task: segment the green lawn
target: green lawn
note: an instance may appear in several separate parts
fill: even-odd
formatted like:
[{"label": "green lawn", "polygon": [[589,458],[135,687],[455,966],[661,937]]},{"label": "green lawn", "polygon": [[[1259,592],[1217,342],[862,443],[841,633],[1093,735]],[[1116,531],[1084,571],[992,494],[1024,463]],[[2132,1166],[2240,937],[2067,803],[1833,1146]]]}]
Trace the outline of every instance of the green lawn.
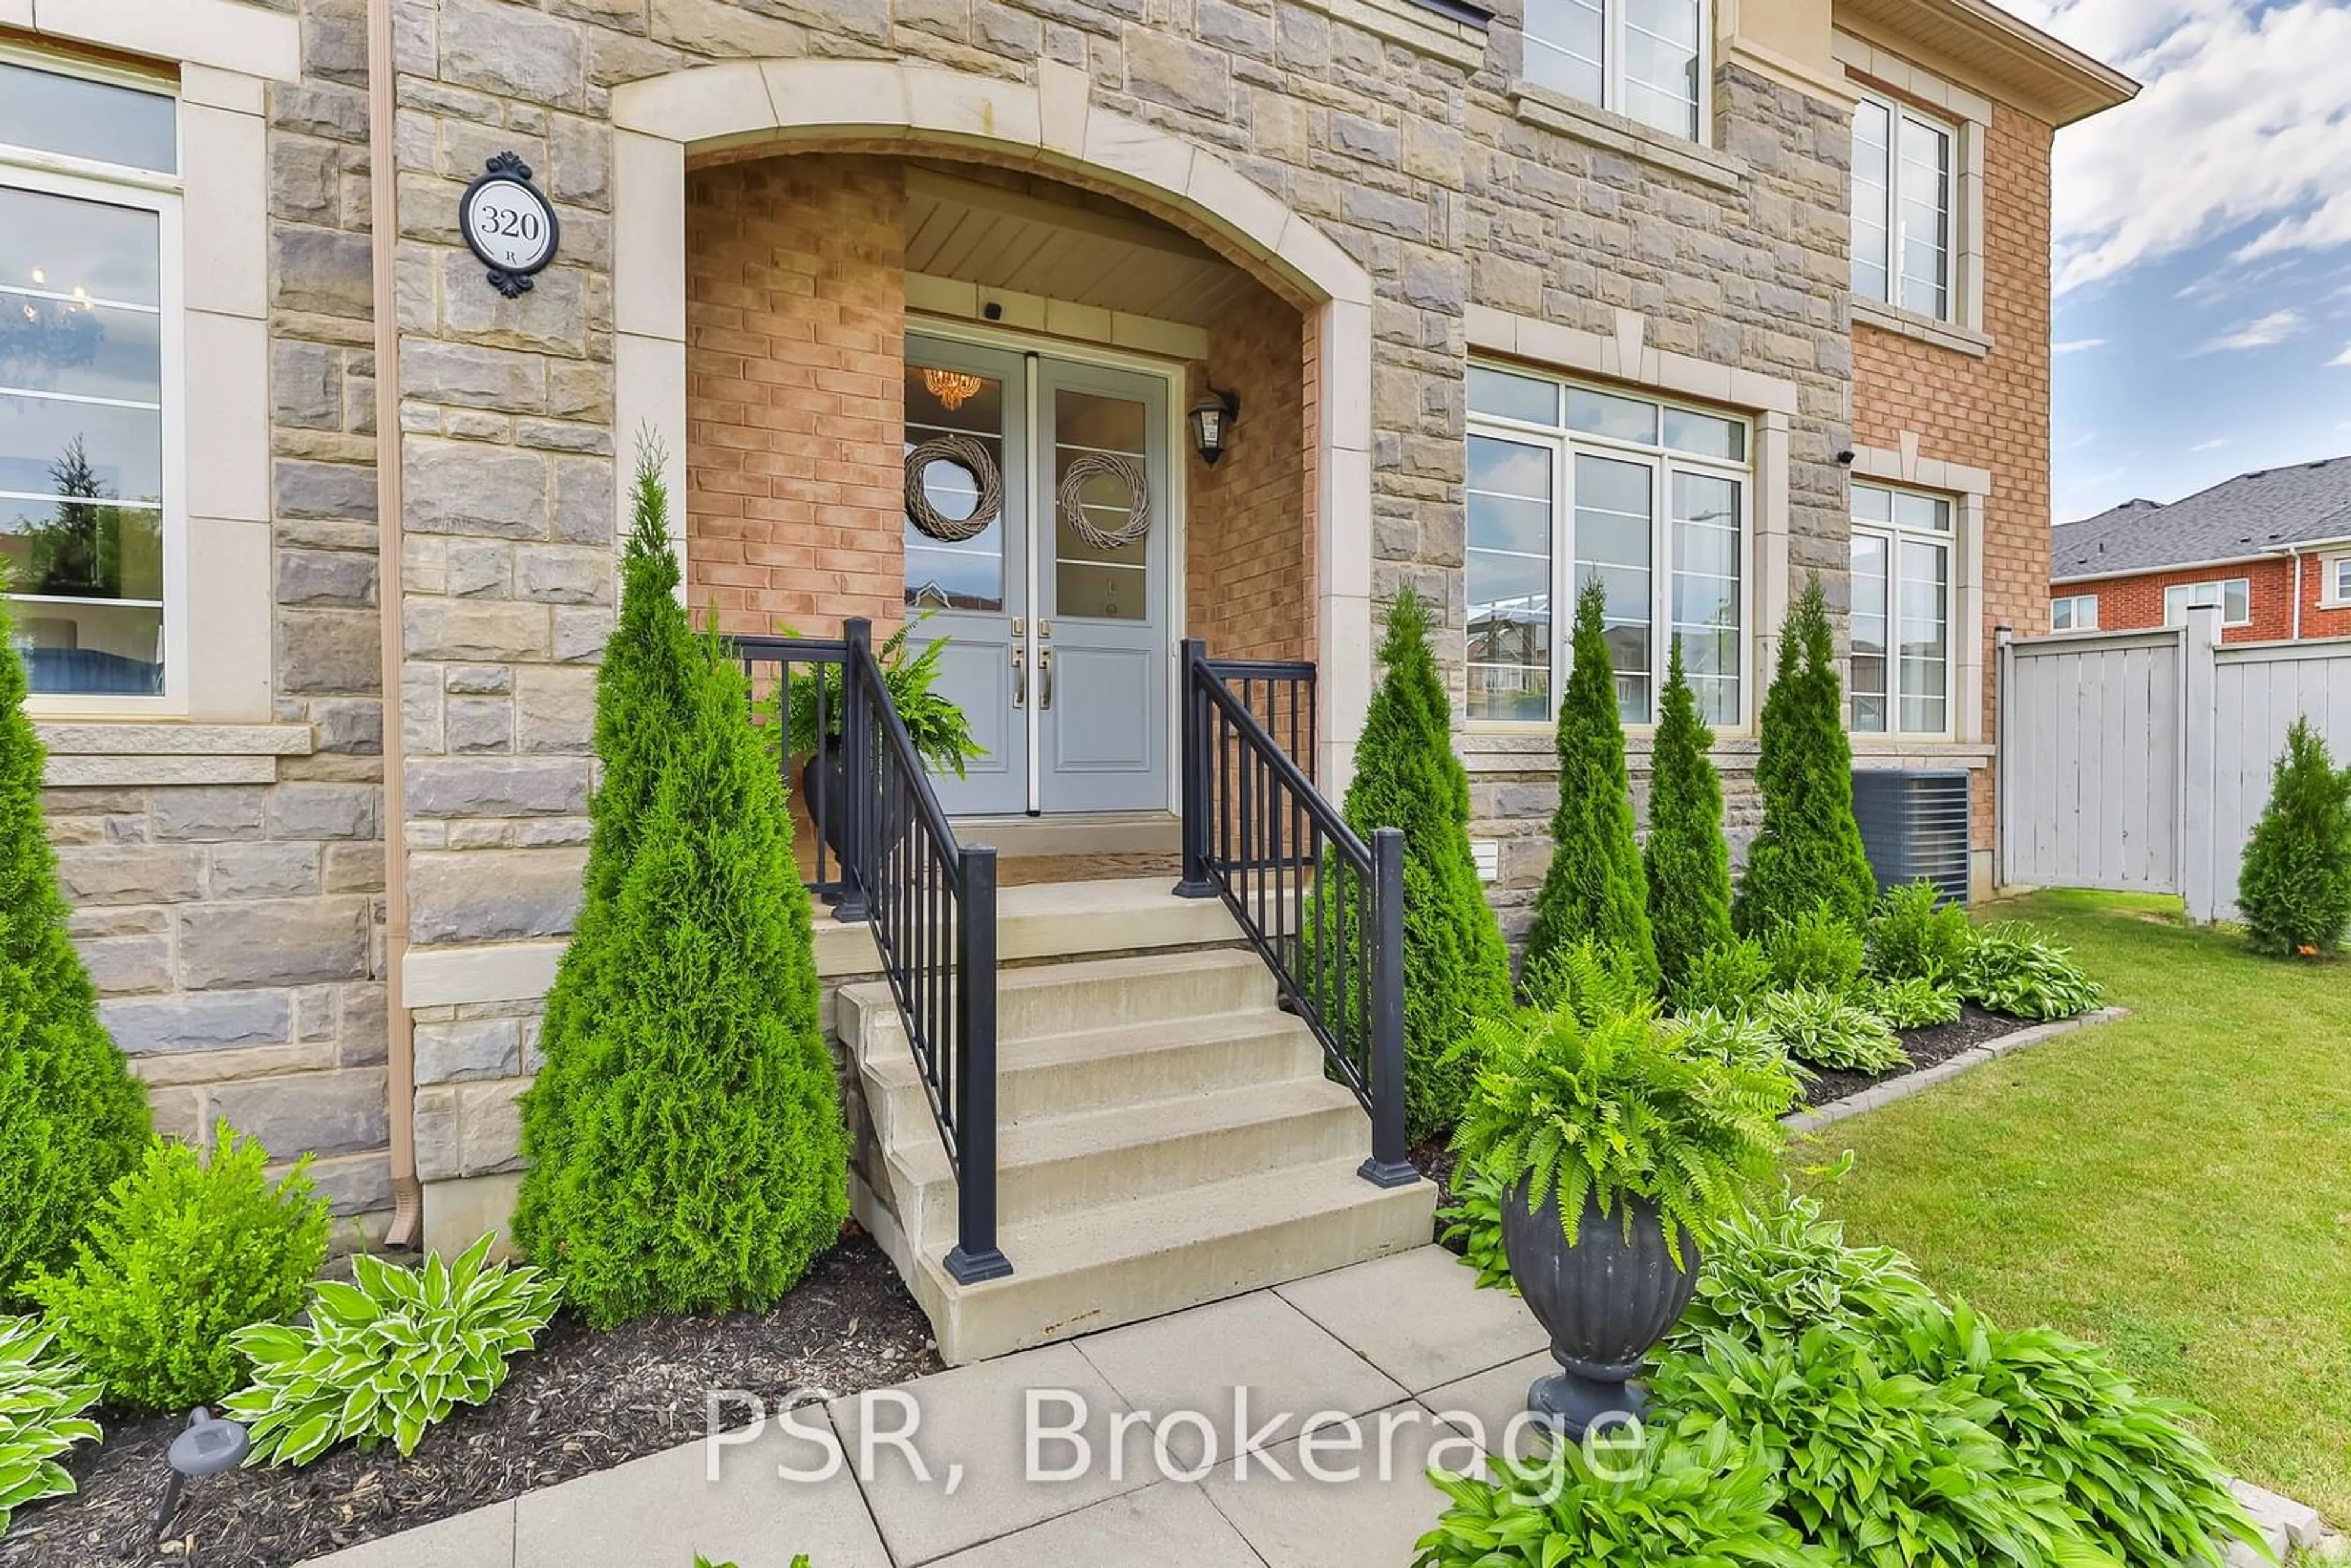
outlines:
[{"label": "green lawn", "polygon": [[1991,915],[2027,918],[2069,946],[2133,1017],[2041,1044],[1896,1105],[1832,1127],[1794,1152],[1813,1166],[1850,1147],[1859,1167],[1825,1197],[1854,1240],[1893,1244],[1910,1253],[1935,1284],[2008,1324],[2048,1323],[2109,1346],[2143,1386],[2194,1401],[2210,1413],[2201,1430],[2234,1472],[2315,1506],[2339,1525],[2351,1521],[2351,964],[2293,965],[2250,956],[2233,936],[2185,927],[2172,901],[2053,892],[1994,906]]}]

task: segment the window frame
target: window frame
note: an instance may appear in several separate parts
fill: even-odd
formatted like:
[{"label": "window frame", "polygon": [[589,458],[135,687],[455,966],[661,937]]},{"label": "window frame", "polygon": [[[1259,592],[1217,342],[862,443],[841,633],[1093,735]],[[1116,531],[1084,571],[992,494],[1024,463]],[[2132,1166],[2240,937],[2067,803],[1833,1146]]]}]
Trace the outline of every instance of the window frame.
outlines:
[{"label": "window frame", "polygon": [[[1601,98],[1595,101],[1566,89],[1536,78],[1527,70],[1526,44],[1531,40],[1561,54],[1570,51],[1536,33],[1531,14],[1541,0],[1529,0],[1520,16],[1521,52],[1519,73],[1520,82],[1542,93],[1619,117],[1643,132],[1675,142],[1710,148],[1714,145],[1714,112],[1711,87],[1716,63],[1716,0],[1690,0],[1698,11],[1697,94],[1695,134],[1665,129],[1631,113],[1625,107],[1625,62],[1629,0],[1590,0],[1602,10]],[[1578,0],[1552,0],[1558,5],[1575,5]]]},{"label": "window frame", "polygon": [[[2053,632],[2092,632],[2099,630],[2099,597],[2095,592],[2057,596],[2051,601],[2051,628]],[[2088,619],[2084,621],[2081,615],[2081,607],[2085,604],[2088,608]],[[2066,612],[2065,621],[2060,624],[2059,612],[2062,606]]]},{"label": "window frame", "polygon": [[[1886,542],[1887,644],[1884,654],[1888,680],[1883,695],[1887,720],[1885,728],[1864,730],[1855,727],[1850,650],[1846,663],[1843,721],[1849,735],[1892,743],[1950,742],[1958,737],[1960,700],[1961,625],[1968,545],[1964,536],[1968,510],[1962,496],[1910,486],[1855,479],[1851,490],[1873,489],[1896,499],[1906,495],[1936,502],[1944,507],[1952,525],[1946,532],[1903,524],[1890,500],[1887,522],[1865,521],[1855,517],[1851,495],[1848,498],[1849,536],[1847,559],[1851,570],[1851,539],[1865,534]],[[1936,731],[1902,727],[1901,706],[1906,695],[1901,685],[1900,601],[1906,542],[1933,547],[1944,551],[1944,589],[1943,727]]]},{"label": "window frame", "polygon": [[[2251,601],[2251,580],[2249,576],[2234,577],[2168,584],[2164,588],[2164,625],[2168,628],[2187,624],[2187,612],[2199,606],[2192,601],[2184,601],[2176,618],[2172,607],[2172,597],[2176,592],[2183,594],[2208,588],[2219,591],[2217,607],[2222,610],[2223,629],[2238,629],[2251,626],[2253,622]],[[2230,619],[2227,607],[2228,591],[2231,587],[2241,588],[2246,614],[2239,619]]]},{"label": "window frame", "polygon": [[[92,719],[184,716],[190,706],[186,420],[187,398],[185,271],[183,201],[186,171],[186,118],[174,85],[152,76],[0,45],[0,57],[35,69],[152,93],[172,101],[179,174],[174,175],[0,142],[0,185],[57,197],[153,213],[157,217],[160,442],[162,677],[159,693],[29,691],[26,709],[36,718],[81,717]],[[76,601],[11,592],[5,597],[11,606]]]},{"label": "window frame", "polygon": [[[1545,450],[1550,471],[1550,692],[1543,718],[1516,719],[1468,716],[1464,722],[1474,728],[1504,732],[1554,725],[1573,664],[1573,609],[1578,591],[1574,458],[1579,453],[1646,466],[1652,476],[1649,569],[1649,718],[1622,723],[1627,733],[1645,734],[1655,730],[1671,651],[1676,559],[1673,554],[1672,481],[1677,472],[1730,481],[1739,491],[1738,706],[1733,718],[1707,721],[1720,736],[1750,733],[1758,703],[1754,621],[1758,591],[1755,526],[1759,422],[1748,413],[1625,386],[1474,357],[1470,367],[1545,383],[1556,390],[1558,423],[1547,425],[1499,414],[1468,413],[1463,444],[1479,436]],[[1574,390],[1644,403],[1657,410],[1659,440],[1650,444],[1571,429],[1566,425],[1566,398]],[[1735,423],[1742,432],[1743,460],[1715,458],[1664,447],[1664,418],[1672,410]],[[1470,571],[1468,504],[1464,494],[1464,591]],[[1468,629],[1465,620],[1462,643],[1466,660]]]},{"label": "window frame", "polygon": [[2351,608],[2351,554],[2334,556],[2325,562],[2326,574],[2323,580],[2321,603],[2323,608]]},{"label": "window frame", "polygon": [[[1887,290],[1883,297],[1861,289],[1857,276],[1861,259],[1857,233],[1849,234],[1850,258],[1855,276],[1849,280],[1855,298],[1949,326],[1973,328],[1962,307],[1965,287],[1961,273],[1965,255],[1961,190],[1966,163],[1964,123],[1943,120],[1888,93],[1862,87],[1856,90],[1857,101],[1884,110],[1888,116],[1887,181],[1885,210],[1876,215],[1885,234],[1884,267]],[[1938,311],[1921,311],[1904,299],[1903,141],[1907,123],[1943,136],[1947,158],[1944,172],[1942,308]],[[1860,219],[1856,180],[1848,217],[1851,231]],[[1851,134],[1857,144],[1858,118]]]}]

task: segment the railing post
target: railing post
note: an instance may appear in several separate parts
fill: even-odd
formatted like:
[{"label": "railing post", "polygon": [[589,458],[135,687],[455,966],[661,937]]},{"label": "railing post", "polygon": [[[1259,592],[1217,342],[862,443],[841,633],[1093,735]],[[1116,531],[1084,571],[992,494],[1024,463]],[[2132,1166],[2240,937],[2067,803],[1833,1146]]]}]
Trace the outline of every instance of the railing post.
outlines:
[{"label": "railing post", "polygon": [[956,873],[960,883],[956,995],[955,1116],[956,1160],[958,1186],[958,1241],[944,1261],[953,1279],[965,1285],[1011,1275],[1013,1268],[997,1245],[997,863],[993,847],[961,848]]},{"label": "railing post", "polygon": [[1180,711],[1182,834],[1182,879],[1174,890],[1175,895],[1190,898],[1213,897],[1218,891],[1207,870],[1207,822],[1210,797],[1207,776],[1207,705],[1197,687],[1200,666],[1207,655],[1205,640],[1188,637],[1180,643],[1178,696]]},{"label": "railing post", "polygon": [[842,725],[845,786],[839,807],[842,821],[842,894],[834,907],[833,919],[849,924],[870,918],[872,847],[868,841],[869,809],[867,799],[872,773],[869,757],[872,723],[867,690],[866,665],[872,661],[871,622],[859,616],[844,621],[845,653],[842,666]]},{"label": "railing post", "polygon": [[1404,916],[1404,834],[1400,829],[1383,826],[1371,834],[1373,916],[1368,924],[1374,938],[1371,960],[1370,1070],[1372,1092],[1373,1149],[1358,1174],[1377,1186],[1391,1187],[1407,1185],[1420,1179],[1408,1156],[1405,1113]]}]

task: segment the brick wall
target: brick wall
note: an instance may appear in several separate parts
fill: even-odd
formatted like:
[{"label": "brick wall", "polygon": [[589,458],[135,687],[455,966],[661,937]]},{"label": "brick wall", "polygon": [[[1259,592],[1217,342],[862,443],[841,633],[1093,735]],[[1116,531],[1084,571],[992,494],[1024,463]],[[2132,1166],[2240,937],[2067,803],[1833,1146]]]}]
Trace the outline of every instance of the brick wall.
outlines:
[{"label": "brick wall", "polygon": [[[2165,591],[2168,587],[2244,579],[2248,581],[2251,624],[2223,629],[2224,643],[2283,641],[2294,636],[2294,561],[2283,557],[2225,566],[2198,568],[2052,585],[2049,598],[2090,594],[2098,597],[2099,629],[2111,631],[2159,627],[2165,622]],[[2351,609],[2325,604],[2327,557],[2304,557],[2301,561],[2302,634],[2306,639],[2351,635]],[[2038,635],[2048,629],[2045,612],[2029,632]]]},{"label": "brick wall", "polygon": [[795,156],[723,164],[690,174],[686,219],[688,370],[687,571],[690,599],[697,612],[715,602],[726,631],[770,634],[784,621],[810,636],[834,635],[842,618],[865,614],[884,629],[902,619],[904,590],[903,476],[904,305],[901,165],[855,157]]},{"label": "brick wall", "polygon": [[[1995,628],[2004,623],[2031,635],[2046,630],[2050,549],[2050,261],[2049,178],[2052,128],[2004,104],[1996,104],[1986,143],[1984,322],[1994,346],[1981,358],[1860,322],[1854,327],[1855,439],[1873,447],[1896,448],[1905,431],[1918,435],[1921,456],[1990,470],[1993,481],[1985,509],[1983,622],[1953,634],[1980,638],[1986,650],[1983,735],[1997,741],[1997,670],[1988,653]],[[1989,851],[1994,841],[1992,775],[1987,767],[1975,772],[1974,848]]]},{"label": "brick wall", "polygon": [[1261,288],[1252,288],[1246,303],[1212,328],[1209,361],[1192,367],[1188,396],[1204,397],[1209,379],[1241,398],[1242,414],[1231,426],[1223,458],[1215,468],[1205,467],[1188,451],[1177,454],[1189,476],[1186,557],[1186,635],[1207,638],[1211,653],[1230,657],[1311,658],[1315,648],[1311,507],[1303,420],[1302,320],[1300,311]]}]

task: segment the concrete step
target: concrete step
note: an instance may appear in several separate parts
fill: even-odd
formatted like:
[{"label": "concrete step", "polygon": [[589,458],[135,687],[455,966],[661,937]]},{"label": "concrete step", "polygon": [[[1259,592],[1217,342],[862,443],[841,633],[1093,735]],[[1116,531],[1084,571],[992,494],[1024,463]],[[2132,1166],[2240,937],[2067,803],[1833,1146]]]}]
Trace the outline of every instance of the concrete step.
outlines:
[{"label": "concrete step", "polygon": [[1428,1182],[1383,1191],[1358,1177],[1359,1152],[999,1228],[999,1244],[1016,1270],[1009,1278],[963,1287],[944,1271],[944,1247],[924,1247],[910,1277],[914,1294],[933,1321],[943,1359],[956,1364],[1155,1316],[1424,1245],[1429,1239],[1437,1189]]},{"label": "concrete step", "polygon": [[[1064,1116],[1320,1075],[1323,1058],[1320,1043],[1301,1019],[1271,1009],[1258,1009],[1113,1030],[1040,1037],[999,1044],[998,1083],[998,1124],[1009,1127],[1044,1117]],[[867,1106],[882,1142],[937,1137],[926,1090],[902,1030],[870,1046],[859,1063]]]},{"label": "concrete step", "polygon": [[[1238,942],[1241,931],[1219,900],[1178,898],[1170,892],[1172,877],[1155,876],[1002,887],[998,892],[998,955],[1001,964]],[[816,953],[820,976],[829,979],[878,974],[882,968],[870,925],[833,921],[828,910],[819,907],[816,925]]]},{"label": "concrete step", "polygon": [[[998,970],[997,985],[997,1015],[999,1052],[1003,1043],[1048,1036],[1093,1032],[1273,1007],[1276,985],[1261,960],[1246,949],[1220,948],[1153,953]],[[844,986],[838,998],[837,1029],[860,1059],[906,1050],[904,1026],[885,981]]]},{"label": "concrete step", "polygon": [[[1212,1184],[1223,1179],[1353,1154],[1358,1162],[1369,1147],[1369,1121],[1349,1090],[1317,1078],[1261,1084],[1175,1099],[1159,1099],[1079,1115],[1044,1118],[998,1129],[998,1226],[1039,1221]],[[927,1139],[908,1134],[885,1146],[884,1157],[902,1224],[914,1243],[939,1251],[955,1242],[956,1229],[956,1179],[934,1126]]]}]

